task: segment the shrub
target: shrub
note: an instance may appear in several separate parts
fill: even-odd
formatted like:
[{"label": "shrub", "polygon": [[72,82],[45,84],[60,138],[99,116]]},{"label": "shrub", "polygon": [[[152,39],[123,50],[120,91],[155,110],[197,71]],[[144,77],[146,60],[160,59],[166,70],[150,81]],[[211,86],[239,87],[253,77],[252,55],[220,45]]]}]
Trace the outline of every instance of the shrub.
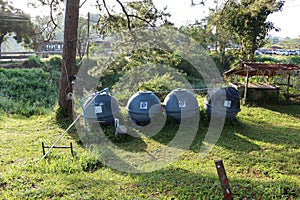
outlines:
[{"label": "shrub", "polygon": [[57,84],[51,77],[50,73],[45,72],[41,69],[0,69],[0,100],[1,98],[0,109],[1,109],[9,113],[17,113],[22,115],[29,116],[36,114],[41,114],[45,113],[55,105],[57,101]]},{"label": "shrub", "polygon": [[290,63],[294,63],[295,64],[300,65],[300,56],[291,56],[289,60],[290,60]]},{"label": "shrub", "polygon": [[162,65],[152,65],[148,64],[150,65],[138,66],[133,69],[129,71],[122,77],[120,79],[117,83],[113,88],[113,92],[117,100],[122,101],[122,100],[127,101],[132,94],[139,91],[144,90],[148,90],[157,93],[161,100],[163,99],[168,92],[174,89],[179,88],[187,88],[191,87],[189,83],[181,73],[170,67]]},{"label": "shrub", "polygon": [[237,59],[231,51],[230,51],[223,53],[223,57],[222,59],[222,54],[219,52],[210,52],[210,55],[213,60],[218,68],[220,72],[221,73],[222,73],[230,69],[230,67]]},{"label": "shrub", "polygon": [[38,56],[36,56],[32,55],[28,57],[28,59],[23,62],[22,65],[25,68],[38,68],[43,67],[43,63]]},{"label": "shrub", "polygon": [[62,61],[62,57],[60,56],[54,55],[56,56],[52,56],[47,60],[45,61],[44,70],[47,71],[51,72],[54,71],[60,71]]}]

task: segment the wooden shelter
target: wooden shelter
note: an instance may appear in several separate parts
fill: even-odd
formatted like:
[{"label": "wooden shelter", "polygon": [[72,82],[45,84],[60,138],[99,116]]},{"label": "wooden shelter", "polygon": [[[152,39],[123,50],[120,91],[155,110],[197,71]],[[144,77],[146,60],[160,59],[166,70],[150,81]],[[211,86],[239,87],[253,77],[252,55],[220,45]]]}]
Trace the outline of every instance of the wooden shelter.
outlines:
[{"label": "wooden shelter", "polygon": [[232,75],[245,77],[245,82],[244,84],[238,83],[234,84],[233,82],[231,86],[235,85],[237,87],[243,86],[244,88],[244,100],[246,100],[247,95],[247,91],[249,87],[253,88],[257,88],[259,90],[268,90],[279,91],[279,87],[274,85],[270,85],[265,83],[249,83],[249,77],[256,76],[265,76],[270,77],[278,75],[287,75],[287,83],[283,85],[287,85],[286,94],[286,98],[289,99],[290,95],[289,91],[290,85],[290,79],[292,74],[296,74],[296,73],[300,74],[300,67],[294,64],[270,64],[264,63],[246,62],[242,62],[240,66],[229,70],[224,73],[224,77],[232,76]]}]

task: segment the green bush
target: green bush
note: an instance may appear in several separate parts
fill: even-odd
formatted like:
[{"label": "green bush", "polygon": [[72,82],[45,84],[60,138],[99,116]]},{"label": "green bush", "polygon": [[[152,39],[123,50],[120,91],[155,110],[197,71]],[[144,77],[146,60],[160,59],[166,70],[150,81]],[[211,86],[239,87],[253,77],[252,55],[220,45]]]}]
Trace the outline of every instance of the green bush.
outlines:
[{"label": "green bush", "polygon": [[9,113],[17,113],[22,115],[29,116],[36,114],[41,114],[45,113],[55,105],[57,101],[57,82],[51,78],[51,74],[46,72],[41,69],[0,69],[0,100],[1,98],[0,109],[1,109]]},{"label": "green bush", "polygon": [[238,59],[234,56],[233,52],[229,51],[227,53],[226,51],[223,55],[219,52],[210,52],[210,55],[213,60],[218,68],[220,72],[221,73],[222,73],[230,69],[230,66]]},{"label": "green bush", "polygon": [[300,65],[300,56],[274,56],[268,55],[264,55],[262,56],[258,56],[254,58],[255,63],[256,62],[271,63],[292,63],[298,65]]},{"label": "green bush", "polygon": [[147,81],[143,82],[140,83],[138,88],[137,89],[137,90],[142,91],[154,91],[161,101],[165,100],[164,99],[170,91],[170,90],[178,88],[183,88],[184,86],[185,85],[175,80],[174,79],[170,74],[165,74],[165,75],[153,77]]},{"label": "green bush", "polygon": [[48,72],[56,71],[60,71],[61,68],[62,58],[61,56],[54,55],[56,56],[51,56],[50,58],[45,61],[44,67],[45,71],[50,71]]},{"label": "green bush", "polygon": [[265,55],[262,56],[258,56],[254,58],[254,62],[270,63],[279,63],[282,61],[277,58],[273,56]]},{"label": "green bush", "polygon": [[190,88],[191,86],[182,74],[174,69],[170,67],[163,65],[152,65],[148,64],[143,66],[138,66],[133,69],[129,71],[123,76],[120,79],[113,88],[113,93],[117,100],[126,102],[130,97],[133,93],[144,90],[147,90],[155,92],[161,100],[165,97],[167,93],[174,89],[179,88]]},{"label": "green bush", "polygon": [[300,56],[292,56],[289,58],[290,62],[291,63],[295,64],[300,65]]},{"label": "green bush", "polygon": [[168,67],[180,73],[184,77],[188,80],[192,80],[191,84],[203,81],[202,75],[199,73],[198,69],[189,62],[183,58],[179,55],[168,52],[158,49],[151,49],[147,50],[142,50],[133,52],[129,55],[124,55],[115,61],[110,63],[106,68],[102,66],[95,67],[99,71],[101,71],[101,77],[99,77],[99,85],[98,90],[108,87],[109,88],[113,87],[120,79],[122,76],[126,75],[126,72],[133,70],[141,66],[150,65],[159,65]]},{"label": "green bush", "polygon": [[37,56],[32,55],[30,56],[29,56],[27,60],[25,60],[22,64],[23,67],[28,68],[38,68],[43,67],[43,63],[39,57]]}]

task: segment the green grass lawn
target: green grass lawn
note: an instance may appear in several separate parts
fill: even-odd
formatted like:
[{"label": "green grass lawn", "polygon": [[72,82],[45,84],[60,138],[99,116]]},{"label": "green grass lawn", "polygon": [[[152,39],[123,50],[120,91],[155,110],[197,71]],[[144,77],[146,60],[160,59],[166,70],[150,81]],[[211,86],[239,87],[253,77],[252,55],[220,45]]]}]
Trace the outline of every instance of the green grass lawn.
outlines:
[{"label": "green grass lawn", "polygon": [[[65,129],[70,122],[56,116],[55,112],[45,115],[26,117],[0,113],[0,148],[1,152],[0,163],[0,199],[181,199],[222,199],[223,195],[214,163],[215,160],[223,160],[230,183],[234,199],[300,199],[300,104],[283,104],[266,107],[253,107],[243,106],[236,120],[232,123],[226,123],[220,138],[212,151],[204,158],[199,155],[200,149],[207,127],[200,127],[199,132],[189,150],[175,162],[157,171],[147,173],[131,174],[118,171],[108,168],[99,161],[81,145],[75,131],[65,135],[58,145],[68,145],[73,142],[75,157],[73,158],[68,149],[54,149],[46,160],[41,161],[38,166],[34,165],[42,155],[41,142],[51,145]],[[116,144],[125,149],[132,151],[139,147],[139,143],[143,143],[143,150],[152,149],[151,145],[159,142],[163,145],[169,139],[161,133],[161,138],[154,136],[143,141],[134,139]],[[165,132],[172,131],[172,126],[165,129]]]}]

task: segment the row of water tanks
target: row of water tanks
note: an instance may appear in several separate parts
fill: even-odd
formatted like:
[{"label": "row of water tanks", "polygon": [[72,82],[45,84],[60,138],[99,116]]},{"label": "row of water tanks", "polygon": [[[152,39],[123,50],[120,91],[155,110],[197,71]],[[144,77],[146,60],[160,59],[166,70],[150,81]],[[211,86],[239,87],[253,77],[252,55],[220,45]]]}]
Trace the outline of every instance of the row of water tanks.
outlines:
[{"label": "row of water tanks", "polygon": [[[164,100],[163,104],[168,117],[172,117],[177,120],[186,119],[191,117],[195,115],[199,109],[199,105],[197,99],[193,93],[185,89],[177,89],[172,91],[168,94]],[[127,109],[130,116],[133,121],[137,123],[144,123],[150,122],[150,118],[160,114],[162,112],[160,100],[153,92],[149,91],[142,91],[133,95],[129,100],[127,104]]]},{"label": "row of water tanks", "polygon": [[[149,91],[141,91],[136,93],[129,99],[126,107],[129,114],[131,118],[134,122],[138,124],[145,123],[149,123],[154,116],[162,114],[162,106],[159,98],[153,92]],[[175,89],[168,94],[165,98],[163,103],[167,116],[174,118],[177,120],[183,120],[191,118],[197,114],[199,110],[199,106],[198,101],[196,97],[193,93],[186,89]],[[95,119],[100,122],[113,123],[115,117],[120,113],[120,108],[116,100],[111,96],[106,93],[97,93],[94,97],[86,101],[83,108],[83,114],[86,119]],[[239,96],[237,91],[234,88],[229,90],[231,94],[234,93],[234,94],[230,96],[235,98],[225,99],[224,107],[227,101],[227,107],[226,112],[229,112],[230,117],[234,117],[240,111],[239,104]],[[207,111],[211,113],[211,100],[207,98],[206,105]],[[232,113],[229,108],[231,104],[237,108],[231,108],[233,109]],[[228,101],[231,101],[229,106]],[[222,111],[222,108],[219,110]]]}]

